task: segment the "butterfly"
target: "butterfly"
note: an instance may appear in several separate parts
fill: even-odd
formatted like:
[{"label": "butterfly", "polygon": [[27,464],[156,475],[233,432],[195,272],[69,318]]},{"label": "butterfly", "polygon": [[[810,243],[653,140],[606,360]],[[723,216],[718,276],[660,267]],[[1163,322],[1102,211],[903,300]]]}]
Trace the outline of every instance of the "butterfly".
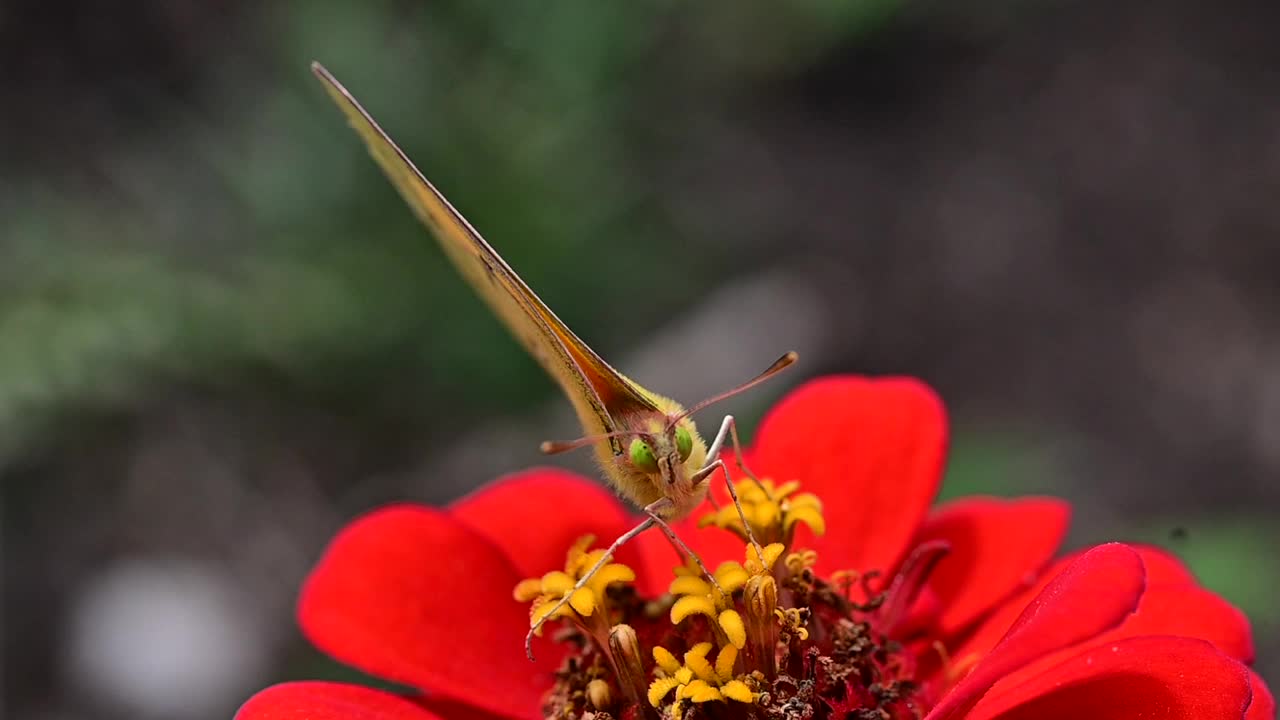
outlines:
[{"label": "butterfly", "polygon": [[[688,556],[698,559],[673,532],[667,522],[687,517],[706,497],[711,474],[721,467],[732,495],[734,490],[719,454],[728,437],[733,441],[740,468],[745,472],[733,417],[727,415],[709,448],[690,415],[707,406],[759,384],[797,361],[796,352],[786,353],[755,378],[686,409],[673,400],[650,391],[613,368],[566,326],[417,168],[346,89],[318,62],[310,68],[367,146],[368,151],[419,219],[428,227],[459,272],[567,395],[583,428],[582,438],[569,442],[544,442],[541,449],[548,454],[591,446],[605,477],[617,492],[644,510],[645,520],[616,540],[599,562],[577,584],[579,589],[625,542],[656,525]],[[538,622],[526,639],[526,652],[531,654],[531,641],[542,622]]]}]

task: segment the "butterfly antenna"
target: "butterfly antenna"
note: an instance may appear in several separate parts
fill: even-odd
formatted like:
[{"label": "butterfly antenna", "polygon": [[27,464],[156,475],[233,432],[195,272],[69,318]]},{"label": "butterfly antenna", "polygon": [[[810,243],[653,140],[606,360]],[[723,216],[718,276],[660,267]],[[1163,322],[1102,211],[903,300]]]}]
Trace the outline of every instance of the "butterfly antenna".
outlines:
[{"label": "butterfly antenna", "polygon": [[556,441],[543,441],[540,445],[540,451],[548,455],[561,453],[592,445],[600,441],[612,438],[643,434],[637,431],[629,430],[625,431],[618,431],[582,437],[571,441],[562,442]]},{"label": "butterfly antenna", "polygon": [[709,406],[744,392],[766,381],[793,364],[798,360],[798,353],[794,351],[789,351],[782,356],[762,372],[753,378],[735,387],[706,399],[688,408],[668,421],[668,428],[673,427],[680,421]]}]

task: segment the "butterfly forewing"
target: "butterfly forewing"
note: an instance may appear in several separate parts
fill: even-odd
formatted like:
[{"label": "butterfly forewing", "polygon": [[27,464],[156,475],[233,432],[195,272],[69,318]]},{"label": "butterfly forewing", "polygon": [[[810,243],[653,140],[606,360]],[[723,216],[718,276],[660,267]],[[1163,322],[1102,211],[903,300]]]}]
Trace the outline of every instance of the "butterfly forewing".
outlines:
[{"label": "butterfly forewing", "polygon": [[[561,386],[572,401],[587,436],[617,431],[615,418],[631,410],[657,411],[658,407],[647,392],[608,365],[557,317],[412,163],[343,86],[318,63],[311,67],[359,135],[364,139],[373,157],[421,221],[429,227],[453,263],[515,336]],[[617,438],[610,440],[615,454],[623,452],[623,443]]]}]

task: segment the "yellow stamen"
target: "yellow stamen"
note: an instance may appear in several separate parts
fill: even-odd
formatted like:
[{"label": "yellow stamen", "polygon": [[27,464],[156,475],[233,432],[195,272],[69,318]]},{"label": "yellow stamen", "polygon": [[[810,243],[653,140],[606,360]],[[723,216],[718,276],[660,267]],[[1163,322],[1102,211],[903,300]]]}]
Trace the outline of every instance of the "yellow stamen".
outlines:
[{"label": "yellow stamen", "polygon": [[660,669],[669,675],[673,675],[680,669],[681,664],[670,651],[660,646],[653,647],[653,656],[656,663]]},{"label": "yellow stamen", "polygon": [[522,603],[530,602],[535,598],[542,593],[542,584],[540,579],[534,578],[530,578],[521,581],[516,587],[513,593],[515,600]]},{"label": "yellow stamen", "polygon": [[744,647],[746,642],[746,629],[741,615],[735,609],[727,609],[720,613],[718,620],[718,624],[733,647],[740,649]]},{"label": "yellow stamen", "polygon": [[722,648],[716,658],[715,669],[719,681],[726,683],[732,681],[734,674],[733,672],[739,649],[731,645]]},{"label": "yellow stamen", "polygon": [[817,559],[817,555],[816,551],[810,550],[803,550],[788,554],[784,560],[784,564],[792,575],[798,574],[806,569],[811,568],[816,564]]},{"label": "yellow stamen", "polygon": [[[584,535],[575,542],[566,555],[565,569],[548,572],[540,577],[524,579],[514,587],[513,596],[519,601],[532,603],[530,617],[531,627],[537,627],[541,631],[540,623],[546,620],[577,617],[581,624],[581,619],[593,617],[607,602],[607,588],[615,583],[635,581],[635,573],[630,567],[619,563],[607,563],[579,589],[574,588],[605,554],[605,550],[585,551],[595,539],[593,535]],[[607,628],[607,617],[603,625],[595,628],[602,639]],[[567,598],[567,604],[559,604]]]},{"label": "yellow stamen", "polygon": [[547,572],[542,578],[541,583],[543,594],[561,594],[569,592],[576,583],[576,579],[572,577],[565,572],[559,571]]},{"label": "yellow stamen", "polygon": [[746,683],[736,679],[726,682],[720,689],[721,694],[728,699],[743,703],[753,703],[756,699],[754,694]]},{"label": "yellow stamen", "polygon": [[569,599],[569,605],[581,616],[588,617],[592,615],[596,606],[596,597],[592,590],[586,587],[584,587],[573,592]]},{"label": "yellow stamen", "polygon": [[770,479],[756,481],[747,479],[734,484],[742,512],[740,518],[737,507],[729,504],[701,517],[698,522],[699,528],[712,525],[730,530],[746,540],[748,536],[742,526],[742,517],[750,525],[751,533],[762,543],[777,542],[790,543],[796,525],[802,523],[810,527],[815,534],[821,535],[826,531],[820,500],[811,493],[796,493],[800,486],[797,481],[790,481],[776,487]]},{"label": "yellow stamen", "polygon": [[696,680],[680,689],[683,697],[690,700],[695,703],[702,703],[712,701],[722,701],[723,697],[717,688],[711,686],[708,682],[701,680]]},{"label": "yellow stamen", "polygon": [[679,576],[673,580],[669,586],[668,591],[674,595],[702,595],[709,594],[712,589],[710,584],[700,577],[692,576]]},{"label": "yellow stamen", "polygon": [[709,682],[714,682],[718,680],[714,667],[706,658],[712,647],[711,642],[704,642],[696,645],[684,655],[684,665],[690,669],[697,678]]},{"label": "yellow stamen", "polygon": [[647,697],[650,704],[654,707],[659,707],[663,699],[674,689],[680,686],[680,681],[673,677],[662,677],[654,680],[649,686]]},{"label": "yellow stamen", "polygon": [[734,672],[739,650],[731,645],[723,646],[716,655],[714,664],[707,658],[714,646],[709,641],[695,644],[683,655],[683,663],[676,667],[675,657],[664,648],[655,647],[654,656],[658,666],[658,677],[650,683],[647,694],[648,702],[655,707],[661,707],[674,688],[674,703],[670,709],[670,716],[674,718],[682,716],[686,708],[682,706],[683,702],[700,703],[730,700],[753,704],[757,698],[747,681],[755,681],[749,676],[735,676]]},{"label": "yellow stamen", "polygon": [[744,586],[751,574],[740,564],[732,561],[728,561],[721,564],[714,573],[717,582],[724,592],[733,592]]},{"label": "yellow stamen", "polygon": [[677,625],[685,619],[693,615],[702,614],[712,619],[716,619],[716,605],[709,596],[704,595],[700,596],[691,595],[679,598],[673,605],[670,612],[670,618],[673,625]]},{"label": "yellow stamen", "polygon": [[770,572],[775,564],[786,548],[782,543],[772,543],[762,548],[762,556],[757,553],[755,546],[747,545],[747,560],[744,567],[753,574],[761,574]]}]

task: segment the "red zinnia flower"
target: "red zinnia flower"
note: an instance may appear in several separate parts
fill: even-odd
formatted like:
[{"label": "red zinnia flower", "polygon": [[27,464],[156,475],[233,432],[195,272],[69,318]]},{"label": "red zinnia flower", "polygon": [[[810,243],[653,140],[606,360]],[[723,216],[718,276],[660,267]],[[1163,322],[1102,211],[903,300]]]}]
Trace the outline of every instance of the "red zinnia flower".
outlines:
[{"label": "red zinnia flower", "polygon": [[[246,702],[238,718],[399,718],[413,720],[495,717],[528,720],[545,716],[682,716],[692,711],[728,717],[969,718],[1188,718],[1273,718],[1276,706],[1264,683],[1246,667],[1253,655],[1249,624],[1240,612],[1200,586],[1177,560],[1159,550],[1110,544],[1051,563],[1068,523],[1068,507],[1055,498],[963,499],[929,510],[941,476],[946,438],[945,412],[930,390],[911,380],[838,377],[811,382],[787,397],[766,419],[746,460],[762,478],[799,482],[822,502],[767,484],[751,521],[775,532],[762,558],[731,533],[685,521],[675,528],[710,568],[726,560],[711,581],[686,568],[661,534],[652,531],[621,550],[608,580],[634,580],[634,589],[595,585],[564,612],[580,627],[536,642],[537,663],[526,661],[521,646],[530,615],[510,594],[556,598],[584,561],[584,534],[608,541],[630,528],[635,519],[598,485],[560,471],[540,470],[514,475],[443,509],[404,505],[379,509],[355,521],[336,537],[303,589],[299,605],[300,626],[317,647],[361,670],[422,692],[409,696],[337,683],[299,682],[269,687]],[[657,603],[669,587],[680,599]]]}]

